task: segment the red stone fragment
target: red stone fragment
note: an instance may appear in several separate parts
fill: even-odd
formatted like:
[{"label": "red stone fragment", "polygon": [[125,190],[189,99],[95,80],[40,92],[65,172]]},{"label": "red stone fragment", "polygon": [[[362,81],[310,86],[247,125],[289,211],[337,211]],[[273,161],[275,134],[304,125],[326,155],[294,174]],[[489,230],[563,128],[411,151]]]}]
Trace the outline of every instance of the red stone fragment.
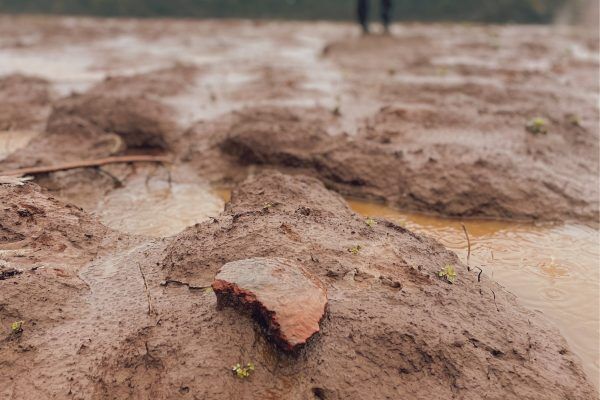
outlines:
[{"label": "red stone fragment", "polygon": [[325,313],[327,302],[326,290],[320,281],[296,262],[280,258],[254,258],[227,263],[221,268],[212,285],[220,307],[229,306],[248,312],[266,328],[270,337],[285,351],[294,351],[306,343],[320,329],[319,323]]}]

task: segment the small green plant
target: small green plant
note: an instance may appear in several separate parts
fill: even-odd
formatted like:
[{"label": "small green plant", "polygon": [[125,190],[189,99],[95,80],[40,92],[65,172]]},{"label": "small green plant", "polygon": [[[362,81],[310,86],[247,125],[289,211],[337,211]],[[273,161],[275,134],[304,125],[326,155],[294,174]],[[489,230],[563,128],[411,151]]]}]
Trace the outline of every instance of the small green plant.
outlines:
[{"label": "small green plant", "polygon": [[372,228],[376,226],[377,225],[377,221],[375,221],[372,217],[371,219],[370,217],[365,220],[366,225]]},{"label": "small green plant", "polygon": [[452,284],[456,281],[457,275],[456,271],[453,265],[447,265],[447,266],[438,272],[438,276],[442,278],[445,278],[448,282]]},{"label": "small green plant", "polygon": [[348,249],[348,253],[349,252],[354,255],[356,255],[360,252],[361,248],[361,247],[359,244]]},{"label": "small green plant", "polygon": [[11,324],[11,329],[13,334],[17,334],[22,332],[23,331],[23,327],[24,321],[16,321]]},{"label": "small green plant", "polygon": [[263,210],[268,210],[274,206],[272,203],[268,202],[263,204]]},{"label": "small green plant", "polygon": [[232,371],[236,377],[241,379],[248,378],[255,369],[254,363],[250,362],[245,366],[243,366],[239,363],[232,367]]},{"label": "small green plant", "polygon": [[540,117],[536,117],[529,121],[526,126],[526,130],[531,133],[534,134],[547,134],[548,132],[548,128],[549,122],[545,119]]}]

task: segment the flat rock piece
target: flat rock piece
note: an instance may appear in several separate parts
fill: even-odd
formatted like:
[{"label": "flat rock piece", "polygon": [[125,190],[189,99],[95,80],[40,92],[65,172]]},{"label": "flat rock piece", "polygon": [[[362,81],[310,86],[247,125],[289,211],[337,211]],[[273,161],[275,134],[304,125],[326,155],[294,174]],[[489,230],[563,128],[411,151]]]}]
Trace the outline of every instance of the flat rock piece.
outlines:
[{"label": "flat rock piece", "polygon": [[320,281],[296,262],[280,258],[253,258],[227,263],[222,267],[215,278],[212,287],[217,297],[219,306],[230,306],[248,312],[264,326],[273,340],[285,351],[293,351],[305,344],[311,337],[319,331],[319,323],[325,313],[327,302],[326,290]]}]

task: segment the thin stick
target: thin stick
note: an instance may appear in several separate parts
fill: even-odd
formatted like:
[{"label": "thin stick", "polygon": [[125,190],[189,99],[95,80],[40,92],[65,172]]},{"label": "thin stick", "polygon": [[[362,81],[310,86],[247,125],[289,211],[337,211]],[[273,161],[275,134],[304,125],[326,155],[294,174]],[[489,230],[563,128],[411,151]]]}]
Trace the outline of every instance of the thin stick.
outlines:
[{"label": "thin stick", "polygon": [[138,155],[133,155],[131,156],[122,156],[91,160],[87,160],[50,166],[35,167],[18,169],[10,171],[6,171],[0,172],[0,176],[16,176],[33,175],[80,168],[97,167],[109,164],[121,163],[142,162],[170,163],[171,161],[168,157],[164,156]]},{"label": "thin stick", "polygon": [[138,268],[143,280],[144,286],[144,290],[147,298],[148,306],[148,315],[157,315],[157,314],[152,305],[151,297],[149,291],[145,275],[144,274],[142,268],[140,264],[137,264]]},{"label": "thin stick", "polygon": [[496,295],[494,291],[492,289],[491,291],[493,294],[494,303],[496,308],[499,313],[500,311],[496,302]]},{"label": "thin stick", "polygon": [[468,246],[467,262],[467,266],[469,266],[469,263],[471,251],[471,244],[469,236],[465,225],[463,224],[461,224],[467,240]]}]

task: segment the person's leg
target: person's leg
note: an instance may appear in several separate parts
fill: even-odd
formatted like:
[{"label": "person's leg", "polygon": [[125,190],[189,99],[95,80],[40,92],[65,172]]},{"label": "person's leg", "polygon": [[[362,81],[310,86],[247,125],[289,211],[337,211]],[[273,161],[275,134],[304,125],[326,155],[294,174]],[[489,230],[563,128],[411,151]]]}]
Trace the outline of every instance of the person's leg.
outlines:
[{"label": "person's leg", "polygon": [[368,12],[369,10],[369,1],[367,0],[358,0],[357,14],[359,22],[362,27],[363,31],[365,34],[369,32]]},{"label": "person's leg", "polygon": [[389,29],[391,21],[391,15],[392,1],[390,0],[381,0],[381,16],[384,29],[385,33],[389,33]]}]

